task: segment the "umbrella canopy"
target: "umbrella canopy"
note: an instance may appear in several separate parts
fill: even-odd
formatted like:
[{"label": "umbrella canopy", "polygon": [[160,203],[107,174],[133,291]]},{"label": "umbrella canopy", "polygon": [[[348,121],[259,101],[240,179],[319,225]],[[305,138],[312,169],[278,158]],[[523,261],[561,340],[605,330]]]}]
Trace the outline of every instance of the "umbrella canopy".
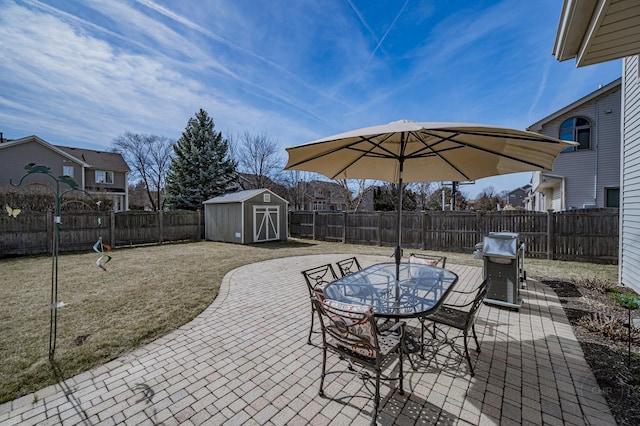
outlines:
[{"label": "umbrella canopy", "polygon": [[376,179],[394,183],[407,182],[463,181],[473,180],[491,176],[518,172],[551,170],[553,162],[561,151],[575,144],[532,132],[500,127],[461,123],[416,122],[404,120],[383,125],[364,128],[324,138],[299,146],[287,148],[289,159],[285,169],[317,172],[331,179]]},{"label": "umbrella canopy", "polygon": [[492,176],[519,172],[551,170],[556,157],[562,150],[578,144],[531,132],[501,127],[465,123],[419,122],[403,120],[383,125],[364,128],[324,138],[299,146],[287,148],[289,158],[285,169],[310,171],[322,174],[331,179],[376,179],[399,184],[397,244],[395,254],[398,275],[401,256],[400,239],[402,195],[402,182],[467,181]]}]

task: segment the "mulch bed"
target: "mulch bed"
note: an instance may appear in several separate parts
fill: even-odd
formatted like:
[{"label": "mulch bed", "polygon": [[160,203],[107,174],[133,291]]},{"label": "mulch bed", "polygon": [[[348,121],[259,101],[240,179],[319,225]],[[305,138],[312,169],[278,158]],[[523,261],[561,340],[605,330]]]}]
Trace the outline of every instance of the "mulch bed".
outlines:
[{"label": "mulch bed", "polygon": [[[600,389],[607,402],[618,425],[640,425],[640,345],[640,329],[632,327],[631,359],[628,350],[628,310],[620,306],[612,296],[616,293],[628,293],[638,296],[630,289],[602,280],[567,281],[551,279],[546,279],[541,281],[554,289],[558,296],[575,334],[580,343],[586,359],[598,382]],[[640,310],[631,310],[632,320],[640,318]],[[588,390],[595,392],[599,390]]]}]

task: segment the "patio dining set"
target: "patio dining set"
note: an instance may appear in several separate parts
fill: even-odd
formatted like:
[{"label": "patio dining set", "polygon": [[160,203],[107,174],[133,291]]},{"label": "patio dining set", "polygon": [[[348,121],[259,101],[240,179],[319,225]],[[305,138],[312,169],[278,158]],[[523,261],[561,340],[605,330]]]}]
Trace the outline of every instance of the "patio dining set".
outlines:
[{"label": "patio dining set", "polygon": [[[469,350],[469,341],[472,336],[479,354],[480,348],[474,325],[477,313],[486,295],[488,283],[487,278],[474,288],[465,291],[456,289],[459,276],[446,268],[446,257],[411,253],[407,262],[402,262],[399,267],[393,262],[378,263],[362,268],[356,256],[336,262],[336,268],[330,263],[302,271],[308,288],[311,305],[311,322],[307,344],[312,344],[313,333],[322,334],[322,369],[319,394],[323,396],[326,376],[331,373],[353,373],[366,380],[371,379],[375,384],[372,424],[376,422],[380,401],[380,380],[398,381],[398,392],[403,395],[404,359],[408,359],[413,370],[418,370],[412,356],[425,360],[425,352],[438,350],[445,344],[468,362],[470,376],[475,374]],[[330,351],[346,362],[347,370],[327,370],[327,356]],[[419,320],[419,327],[408,328],[407,321],[413,318]],[[384,374],[395,359],[398,365]],[[314,327],[317,318],[319,325]],[[397,375],[392,374],[397,368]]]}]

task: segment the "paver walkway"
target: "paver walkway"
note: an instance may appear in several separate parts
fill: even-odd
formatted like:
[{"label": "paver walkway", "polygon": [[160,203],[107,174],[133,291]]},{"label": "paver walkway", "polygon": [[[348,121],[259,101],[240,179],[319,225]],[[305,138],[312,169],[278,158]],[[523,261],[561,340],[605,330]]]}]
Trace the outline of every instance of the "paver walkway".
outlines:
[{"label": "paver walkway", "polygon": [[[341,259],[348,256],[319,255],[279,259],[248,265],[230,272],[224,279],[220,293],[212,305],[193,321],[164,337],[114,361],[37,392],[37,400],[31,394],[0,406],[0,425],[110,425],[114,424],[137,425],[239,425],[250,424],[289,425],[366,424],[370,422],[373,403],[369,388],[349,375],[340,375],[325,388],[326,398],[318,397],[321,348],[306,343],[310,317],[308,294],[300,270]],[[472,353],[477,374],[472,378],[468,373],[465,359],[448,351],[439,352],[435,358],[418,362],[419,371],[414,372],[406,362],[405,396],[401,396],[391,387],[383,384],[379,423],[404,425],[423,424],[541,424],[558,425],[615,424],[555,293],[544,285],[532,282],[522,292],[525,302],[520,312],[486,305],[480,311],[477,325],[482,351],[479,355]],[[471,286],[480,283],[482,272],[478,267],[447,265],[460,276],[460,284]],[[374,256],[359,256],[363,266],[390,259]],[[321,336],[315,333],[313,341],[320,344]]]}]

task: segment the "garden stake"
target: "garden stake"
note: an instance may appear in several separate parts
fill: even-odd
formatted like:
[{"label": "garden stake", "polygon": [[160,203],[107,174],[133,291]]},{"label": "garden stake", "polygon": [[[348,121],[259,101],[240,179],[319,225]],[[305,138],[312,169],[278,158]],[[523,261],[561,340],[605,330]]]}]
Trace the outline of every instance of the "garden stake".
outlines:
[{"label": "garden stake", "polygon": [[[53,219],[54,225],[54,231],[52,237],[52,268],[51,291],[50,318],[49,360],[53,360],[56,346],[57,332],[57,309],[66,305],[62,302],[58,302],[58,264],[60,235],[61,213],[61,200],[63,196],[69,192],[76,190],[83,192],[90,196],[86,191],[79,189],[77,183],[70,177],[65,175],[56,177],[51,172],[50,167],[38,165],[32,163],[24,167],[28,172],[22,176],[17,184],[14,184],[10,178],[9,183],[13,186],[18,187],[22,185],[24,179],[28,176],[35,173],[44,174],[52,178],[55,182],[55,211]],[[67,185],[71,188],[60,193],[60,182]]]}]

